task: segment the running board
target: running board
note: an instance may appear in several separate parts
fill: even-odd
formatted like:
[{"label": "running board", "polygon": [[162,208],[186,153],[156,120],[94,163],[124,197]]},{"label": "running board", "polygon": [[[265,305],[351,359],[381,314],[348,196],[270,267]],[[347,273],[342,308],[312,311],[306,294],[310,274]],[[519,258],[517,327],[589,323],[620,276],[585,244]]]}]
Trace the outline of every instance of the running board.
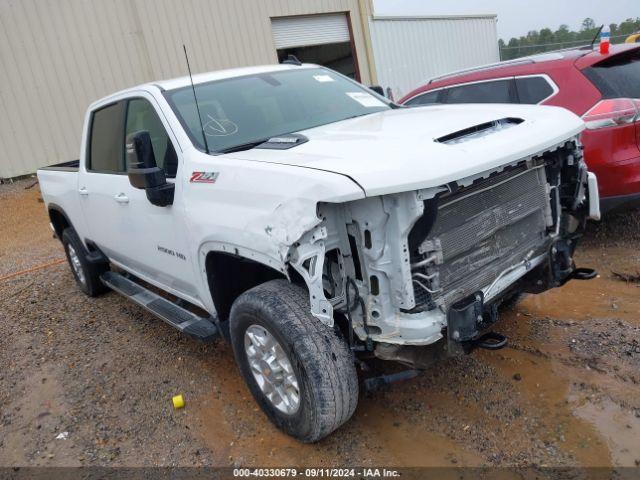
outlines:
[{"label": "running board", "polygon": [[201,317],[169,300],[157,294],[117,272],[107,271],[100,276],[101,281],[107,286],[147,310],[178,330],[194,338],[204,341],[211,341],[219,335],[219,331],[212,317]]}]

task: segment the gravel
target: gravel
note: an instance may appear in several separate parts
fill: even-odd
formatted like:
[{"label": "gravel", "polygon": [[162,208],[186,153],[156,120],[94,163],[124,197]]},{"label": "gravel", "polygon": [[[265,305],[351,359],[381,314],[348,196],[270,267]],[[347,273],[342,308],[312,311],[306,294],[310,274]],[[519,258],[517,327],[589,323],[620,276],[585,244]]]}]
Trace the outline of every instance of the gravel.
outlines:
[{"label": "gravel", "polygon": [[[78,291],[66,264],[52,265],[0,281],[0,465],[237,466],[337,465],[408,466],[422,465],[579,466],[633,465],[638,456],[633,434],[640,425],[640,355],[637,287],[610,278],[608,268],[637,269],[640,264],[640,212],[611,216],[599,225],[592,224],[578,256],[580,263],[597,266],[602,278],[588,282],[573,282],[552,292],[528,297],[503,317],[495,328],[509,336],[510,346],[497,352],[477,351],[466,357],[445,359],[415,379],[396,384],[375,393],[363,394],[354,418],[332,436],[314,445],[303,445],[277,432],[260,412],[238,375],[230,348],[222,341],[204,345],[189,339],[112,292],[91,300]],[[0,209],[3,213],[3,231],[0,241],[0,277],[62,258],[62,248],[51,236],[37,186],[26,190],[32,179],[0,186]],[[371,372],[359,372],[363,376],[400,370],[400,365],[370,361]],[[170,399],[179,393],[185,396],[186,408],[173,410]],[[591,303],[584,305],[587,288]],[[67,431],[67,439],[55,438]]]}]

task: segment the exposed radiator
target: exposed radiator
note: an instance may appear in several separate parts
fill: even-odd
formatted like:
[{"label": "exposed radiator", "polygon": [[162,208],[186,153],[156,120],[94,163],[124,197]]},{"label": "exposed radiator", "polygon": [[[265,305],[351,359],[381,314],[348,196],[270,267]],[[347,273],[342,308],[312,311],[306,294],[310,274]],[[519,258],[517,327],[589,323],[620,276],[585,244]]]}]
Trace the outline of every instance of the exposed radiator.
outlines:
[{"label": "exposed radiator", "polygon": [[446,308],[457,301],[490,284],[508,267],[542,252],[546,245],[549,203],[544,166],[529,169],[523,166],[503,172],[439,199],[438,212],[435,223],[420,248],[428,262],[417,262],[413,272],[413,282],[417,309],[429,309],[439,305]]}]

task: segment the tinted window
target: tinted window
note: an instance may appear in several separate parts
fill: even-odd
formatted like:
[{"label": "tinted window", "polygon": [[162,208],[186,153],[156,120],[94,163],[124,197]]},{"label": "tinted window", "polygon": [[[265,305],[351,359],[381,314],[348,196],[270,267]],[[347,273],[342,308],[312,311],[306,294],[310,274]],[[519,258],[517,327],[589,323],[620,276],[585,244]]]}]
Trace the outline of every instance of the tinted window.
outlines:
[{"label": "tinted window", "polygon": [[128,102],[126,125],[126,136],[132,133],[143,130],[148,131],[150,135],[155,158],[158,166],[165,169],[167,176],[175,177],[177,166],[177,158],[175,150],[161,121],[152,105],[146,99],[134,99]]},{"label": "tinted window", "polygon": [[91,124],[91,143],[89,157],[89,169],[102,172],[114,172],[116,173],[125,171],[124,158],[124,142],[123,111],[124,103],[120,102],[103,108],[94,112]]},{"label": "tinted window", "polygon": [[[195,86],[196,93],[210,151],[221,151],[245,144],[342,120],[390,109],[388,100],[373,94],[354,82],[328,69],[304,67],[214,81]],[[164,93],[194,143],[204,150],[204,146],[192,88],[189,86]]]},{"label": "tinted window", "polygon": [[411,99],[404,103],[406,105],[411,106],[426,105],[430,104],[439,103],[438,98],[441,91],[434,91],[430,92],[427,92],[419,95]]},{"label": "tinted window", "polygon": [[500,80],[498,81],[493,81],[476,83],[447,89],[446,103],[512,103],[509,86],[512,80]]},{"label": "tinted window", "polygon": [[621,97],[636,98],[640,98],[640,49],[636,49],[631,51],[616,55],[593,66],[582,71],[595,85],[600,91],[605,98],[616,98]]},{"label": "tinted window", "polygon": [[524,78],[516,78],[516,86],[520,103],[527,104],[536,104],[553,94],[553,89],[546,79],[542,77],[526,77]]}]

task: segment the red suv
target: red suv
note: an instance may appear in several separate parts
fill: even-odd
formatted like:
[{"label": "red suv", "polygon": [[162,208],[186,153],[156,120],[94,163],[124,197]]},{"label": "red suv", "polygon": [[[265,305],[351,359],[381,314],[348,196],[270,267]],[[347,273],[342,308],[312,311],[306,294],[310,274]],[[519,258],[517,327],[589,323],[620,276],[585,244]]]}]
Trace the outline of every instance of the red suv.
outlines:
[{"label": "red suv", "polygon": [[405,96],[399,103],[409,106],[455,103],[517,103],[561,106],[582,117],[587,125],[581,138],[588,167],[597,175],[603,212],[640,205],[640,46],[636,44],[611,45],[610,53],[604,55],[590,48],[547,53],[494,64],[458,72],[436,78]]}]

